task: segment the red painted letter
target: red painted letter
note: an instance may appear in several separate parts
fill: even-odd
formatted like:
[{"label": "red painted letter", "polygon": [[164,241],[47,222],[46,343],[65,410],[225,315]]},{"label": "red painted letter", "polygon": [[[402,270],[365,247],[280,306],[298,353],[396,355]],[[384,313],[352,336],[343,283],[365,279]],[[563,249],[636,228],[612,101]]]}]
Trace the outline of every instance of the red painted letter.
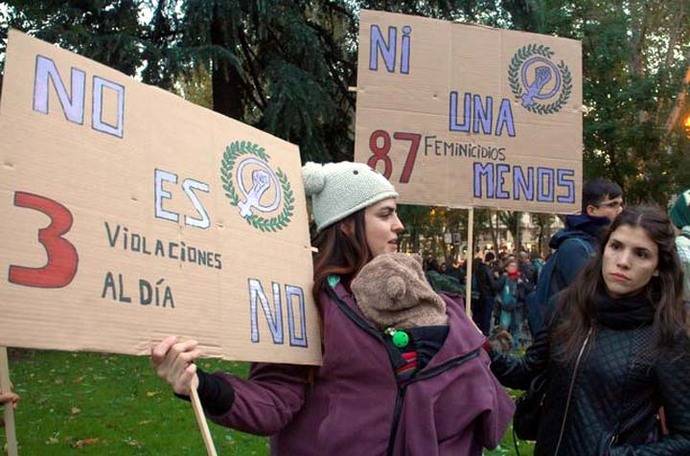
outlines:
[{"label": "red painted letter", "polygon": [[78,264],[78,255],[75,246],[61,236],[70,231],[73,221],[73,216],[67,208],[53,200],[40,196],[23,192],[15,192],[14,206],[23,207],[36,210],[48,216],[51,221],[50,225],[38,231],[38,240],[45,248],[48,258],[47,264],[41,268],[33,268],[11,265],[9,269],[9,281],[16,284],[32,287],[45,288],[61,288],[67,286],[75,276]]}]

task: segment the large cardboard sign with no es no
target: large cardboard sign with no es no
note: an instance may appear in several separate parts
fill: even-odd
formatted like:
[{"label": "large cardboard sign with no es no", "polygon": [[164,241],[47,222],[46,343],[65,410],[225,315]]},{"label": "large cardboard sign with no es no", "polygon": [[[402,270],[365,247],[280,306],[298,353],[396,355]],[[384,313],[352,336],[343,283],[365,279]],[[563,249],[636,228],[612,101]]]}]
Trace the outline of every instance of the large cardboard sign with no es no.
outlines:
[{"label": "large cardboard sign with no es no", "polygon": [[171,334],[198,339],[205,354],[228,359],[317,364],[322,361],[316,308],[311,297],[312,264],[298,147],[249,126],[188,103],[173,94],[137,82],[115,70],[11,30],[0,110],[0,210],[6,223],[0,224],[0,345],[51,349],[103,351],[130,354],[148,354],[150,343]]}]

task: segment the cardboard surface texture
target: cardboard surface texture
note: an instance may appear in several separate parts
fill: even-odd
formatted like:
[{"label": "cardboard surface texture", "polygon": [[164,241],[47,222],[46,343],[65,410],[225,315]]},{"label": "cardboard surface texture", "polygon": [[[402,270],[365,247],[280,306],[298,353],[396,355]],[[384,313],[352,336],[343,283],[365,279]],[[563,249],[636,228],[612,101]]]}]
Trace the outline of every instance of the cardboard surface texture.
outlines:
[{"label": "cardboard surface texture", "polygon": [[0,210],[6,221],[0,228],[0,274],[0,345],[49,349],[99,351],[141,355],[148,354],[151,343],[171,334],[198,340],[205,355],[236,360],[271,361],[319,365],[321,356],[318,314],[311,295],[312,261],[298,147],[249,126],[187,102],[170,93],[140,83],[112,69],[11,30],[0,110]]},{"label": "cardboard surface texture", "polygon": [[582,78],[580,42],[551,36],[466,25],[406,15],[362,10],[360,18],[355,159],[376,168],[389,178],[400,194],[399,202],[454,207],[487,207],[535,212],[570,213],[579,211],[582,175]]}]

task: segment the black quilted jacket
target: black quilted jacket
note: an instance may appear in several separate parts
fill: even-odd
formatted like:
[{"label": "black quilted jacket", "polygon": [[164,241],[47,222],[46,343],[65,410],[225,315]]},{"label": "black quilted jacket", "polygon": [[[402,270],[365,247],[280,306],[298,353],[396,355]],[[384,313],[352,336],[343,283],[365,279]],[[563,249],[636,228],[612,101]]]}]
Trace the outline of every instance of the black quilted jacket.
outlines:
[{"label": "black quilted jacket", "polygon": [[[690,345],[687,339],[679,340],[675,348],[652,356],[654,333],[650,323],[628,328],[615,330],[600,323],[596,326],[584,352],[577,374],[558,456],[595,456],[690,455]],[[564,365],[553,360],[548,328],[540,332],[524,357],[519,358],[492,352],[492,371],[504,386],[525,390],[536,375],[547,368],[550,380],[534,454],[554,456],[565,412],[567,395],[575,364]],[[660,406],[664,407],[670,434],[661,437],[656,416]]]}]

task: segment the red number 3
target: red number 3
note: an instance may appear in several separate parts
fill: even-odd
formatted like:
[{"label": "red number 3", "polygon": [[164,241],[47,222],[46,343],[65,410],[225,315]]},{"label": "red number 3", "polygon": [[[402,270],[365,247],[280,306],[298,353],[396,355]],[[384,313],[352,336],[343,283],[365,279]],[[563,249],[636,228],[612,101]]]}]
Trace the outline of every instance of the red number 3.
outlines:
[{"label": "red number 3", "polygon": [[77,271],[78,261],[78,255],[75,246],[61,236],[69,231],[73,223],[73,216],[67,208],[53,200],[45,197],[23,192],[15,192],[14,206],[23,207],[36,210],[50,217],[50,225],[38,231],[38,240],[44,247],[47,253],[48,261],[44,267],[38,268],[33,268],[11,265],[9,269],[9,281],[16,284],[30,287],[47,288],[61,288],[67,286],[73,279]]}]

